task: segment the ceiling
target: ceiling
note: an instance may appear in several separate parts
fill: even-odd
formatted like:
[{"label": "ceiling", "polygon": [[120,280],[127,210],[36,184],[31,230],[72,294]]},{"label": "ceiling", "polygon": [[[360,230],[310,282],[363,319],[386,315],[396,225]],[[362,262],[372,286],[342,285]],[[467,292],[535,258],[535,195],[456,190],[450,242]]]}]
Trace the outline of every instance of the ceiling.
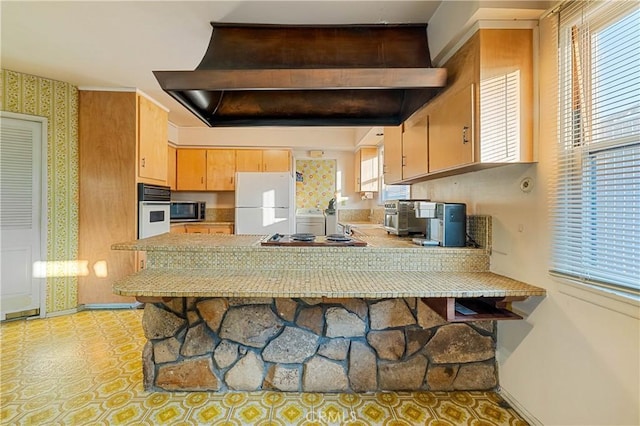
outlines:
[{"label": "ceiling", "polygon": [[163,91],[151,71],[156,70],[193,70],[200,62],[208,45],[211,33],[210,21],[245,23],[312,24],[400,23],[427,22],[441,2],[437,1],[350,1],[147,1],[131,2],[111,1],[97,2],[89,1],[45,2],[1,1],[1,64],[2,68],[64,81],[79,86],[138,88],[170,109],[169,120],[178,127],[206,127],[203,123]]}]

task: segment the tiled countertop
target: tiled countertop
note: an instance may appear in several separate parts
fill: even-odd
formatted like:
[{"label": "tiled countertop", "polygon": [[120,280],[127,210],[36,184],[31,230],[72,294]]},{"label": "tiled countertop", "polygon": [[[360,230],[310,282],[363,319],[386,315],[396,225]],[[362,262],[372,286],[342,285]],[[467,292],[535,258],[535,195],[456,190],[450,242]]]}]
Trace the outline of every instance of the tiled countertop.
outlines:
[{"label": "tiled countertop", "polygon": [[364,298],[429,297],[492,297],[544,295],[545,291],[527,284],[488,272],[481,273],[443,272],[391,271],[271,270],[250,269],[242,270],[214,269],[167,269],[162,268],[144,270],[120,281],[114,289],[117,294],[128,296],[197,297],[307,297]]},{"label": "tiled countertop", "polygon": [[138,250],[147,252],[147,269],[114,283],[114,293],[123,295],[167,297],[318,297],[322,296],[339,298],[428,297],[488,297],[544,295],[546,290],[489,272],[489,253],[483,249],[461,248],[423,247],[411,244],[396,246],[398,239],[377,237],[362,237],[371,244],[366,247],[267,247],[259,245],[266,235],[164,234],[156,237],[115,244],[111,248],[119,250]]}]

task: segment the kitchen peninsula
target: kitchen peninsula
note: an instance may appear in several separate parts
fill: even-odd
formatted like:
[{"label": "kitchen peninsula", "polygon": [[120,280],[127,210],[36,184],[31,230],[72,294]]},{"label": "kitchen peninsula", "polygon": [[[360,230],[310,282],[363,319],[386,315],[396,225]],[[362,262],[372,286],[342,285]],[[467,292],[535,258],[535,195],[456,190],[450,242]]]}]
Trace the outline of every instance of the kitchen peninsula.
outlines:
[{"label": "kitchen peninsula", "polygon": [[[493,316],[472,311],[474,301],[488,302],[495,314],[507,312],[507,302],[546,294],[542,289],[489,272],[488,249],[384,246],[381,238],[361,239],[373,242],[365,247],[289,247],[260,245],[271,236],[166,234],[155,237],[112,245],[112,249],[147,251],[147,268],[114,284],[115,294],[134,296],[146,303],[142,326],[148,340],[143,352],[144,385],[148,390],[268,390],[316,392],[354,392],[388,390],[474,390],[495,388],[498,384],[495,358],[496,324]],[[455,313],[448,323],[441,314]]]}]

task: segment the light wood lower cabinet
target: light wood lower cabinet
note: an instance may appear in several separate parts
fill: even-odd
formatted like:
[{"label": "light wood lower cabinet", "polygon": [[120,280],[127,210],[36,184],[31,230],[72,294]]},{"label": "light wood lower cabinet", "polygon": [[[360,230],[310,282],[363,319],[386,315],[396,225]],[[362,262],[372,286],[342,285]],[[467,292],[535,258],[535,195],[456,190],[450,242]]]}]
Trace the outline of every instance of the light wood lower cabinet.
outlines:
[{"label": "light wood lower cabinet", "polygon": [[185,233],[215,234],[233,234],[234,230],[234,224],[185,224],[184,227]]}]

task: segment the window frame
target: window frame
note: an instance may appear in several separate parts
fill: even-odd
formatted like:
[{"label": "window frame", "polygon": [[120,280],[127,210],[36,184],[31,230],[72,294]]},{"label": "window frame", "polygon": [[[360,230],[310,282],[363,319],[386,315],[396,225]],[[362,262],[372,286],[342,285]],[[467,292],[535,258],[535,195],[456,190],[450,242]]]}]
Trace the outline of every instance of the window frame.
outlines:
[{"label": "window frame", "polygon": [[[598,173],[589,174],[588,169],[593,167],[593,161],[602,153],[613,150],[623,150],[640,144],[640,139],[632,132],[628,139],[615,137],[593,143],[584,135],[592,133],[597,116],[594,112],[596,108],[591,97],[595,90],[593,80],[596,71],[592,60],[593,50],[592,42],[599,31],[605,29],[633,13],[638,13],[638,7],[629,6],[613,13],[606,3],[588,3],[585,8],[593,7],[585,23],[583,14],[577,13],[573,19],[558,24],[558,137],[555,169],[558,177],[556,184],[571,186],[567,181],[568,172],[558,165],[564,161],[580,170],[577,176],[596,178]],[[608,300],[604,305],[621,302],[628,304],[622,310],[615,309],[636,318],[640,318],[640,281],[636,287],[631,284],[619,284],[599,281],[590,277],[588,272],[575,275],[556,270],[558,263],[558,251],[565,255],[570,251],[558,250],[558,242],[570,241],[572,237],[560,236],[559,227],[554,217],[553,254],[550,274],[565,285],[560,291],[593,302],[593,297],[605,295]],[[596,189],[586,181],[577,186],[581,205],[588,201]],[[582,216],[576,221],[579,225],[579,231],[574,231],[574,237],[596,223],[593,218]],[[558,214],[559,207],[566,207],[570,202],[560,203],[557,194],[553,201],[554,215]],[[578,53],[573,36],[581,37],[581,41],[587,43],[587,47],[582,47]],[[576,63],[587,71],[578,78],[575,69]],[[584,37],[577,32],[584,31],[587,26],[588,36]],[[574,110],[579,106],[577,126]],[[565,260],[564,270],[572,269]],[[582,245],[579,250],[583,255],[586,249]],[[591,201],[590,209],[598,208]],[[598,247],[598,244],[587,244],[588,247]],[[585,58],[581,56],[582,52],[588,52]],[[565,158],[574,157],[572,161]]]}]

